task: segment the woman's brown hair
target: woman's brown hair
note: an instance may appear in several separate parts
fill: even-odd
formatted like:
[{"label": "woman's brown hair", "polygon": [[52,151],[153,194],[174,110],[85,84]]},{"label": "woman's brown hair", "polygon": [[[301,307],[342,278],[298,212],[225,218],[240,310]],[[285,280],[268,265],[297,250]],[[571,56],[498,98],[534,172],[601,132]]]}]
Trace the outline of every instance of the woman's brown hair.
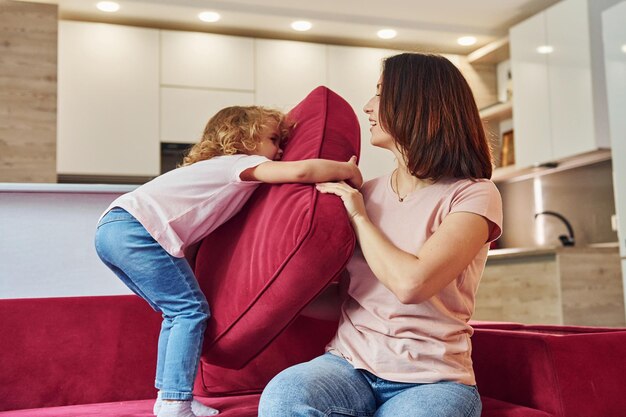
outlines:
[{"label": "woman's brown hair", "polygon": [[490,150],[472,92],[466,80],[457,68],[448,60],[441,56],[428,54],[404,53],[384,59],[383,64],[379,117],[382,129],[394,137],[397,147],[405,159],[408,170],[415,176],[421,179],[437,180],[444,177],[478,179],[491,177],[492,167]]},{"label": "woman's brown hair", "polygon": [[281,144],[286,141],[294,124],[287,120],[286,115],[280,111],[258,106],[231,106],[218,111],[207,123],[201,140],[192,147],[184,158],[181,167],[222,155],[247,154],[255,149],[260,140],[260,133],[271,123],[276,123],[277,131]]}]

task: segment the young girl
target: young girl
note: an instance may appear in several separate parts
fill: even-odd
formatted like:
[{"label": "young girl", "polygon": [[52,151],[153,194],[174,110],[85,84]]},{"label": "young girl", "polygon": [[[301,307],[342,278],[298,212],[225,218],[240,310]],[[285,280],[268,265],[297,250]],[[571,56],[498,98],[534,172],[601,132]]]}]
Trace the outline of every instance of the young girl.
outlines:
[{"label": "young girl", "polygon": [[362,177],[353,157],[347,162],[316,159],[288,162],[278,162],[282,155],[281,144],[288,136],[291,126],[282,113],[257,106],[224,108],[209,120],[201,140],[190,150],[181,167],[160,176],[113,201],[99,221],[95,238],[95,245],[99,257],[130,289],[149,303],[151,307],[164,315],[159,339],[155,385],[159,392],[154,411],[158,417],[190,417],[217,414],[217,410],[210,409],[193,400],[192,389],[198,365],[206,323],[210,314],[207,302],[184,255],[185,249],[202,239],[238,212],[260,183],[311,183],[346,180],[358,187],[362,184]]}]

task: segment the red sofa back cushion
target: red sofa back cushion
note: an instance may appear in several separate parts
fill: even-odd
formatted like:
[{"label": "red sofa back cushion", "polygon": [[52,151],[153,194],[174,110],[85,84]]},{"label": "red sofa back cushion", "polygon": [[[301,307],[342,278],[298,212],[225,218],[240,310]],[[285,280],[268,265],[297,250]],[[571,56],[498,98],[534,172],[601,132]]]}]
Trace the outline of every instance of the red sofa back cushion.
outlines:
[{"label": "red sofa back cushion", "polygon": [[299,316],[264,350],[249,362],[244,368],[235,370],[211,364],[203,360],[200,365],[199,375],[196,381],[194,392],[196,396],[216,397],[253,394],[260,394],[269,381],[276,375],[283,370],[298,363],[305,362],[324,353],[324,348],[336,332],[337,322],[325,321]]},{"label": "red sofa back cushion", "polygon": [[[195,262],[195,272],[201,287],[208,299],[212,314],[206,333],[202,360],[219,366],[237,369],[244,366],[264,349],[293,321],[300,311],[324,289],[342,271],[354,250],[355,237],[341,201],[336,196],[318,194],[313,185],[293,184],[261,185],[241,212],[202,241]],[[289,113],[297,124],[284,152],[283,161],[320,158],[347,161],[353,154],[358,156],[360,147],[360,129],[355,114],[347,102],[325,87],[318,87]]]},{"label": "red sofa back cushion", "polygon": [[626,415],[626,397],[623,392],[626,387],[626,328],[605,328],[570,326],[526,325],[510,323],[473,323],[475,331],[472,337],[474,366],[478,387],[481,395],[512,403],[546,411],[557,417],[581,416],[596,417],[621,417]]},{"label": "red sofa back cushion", "polygon": [[79,297],[0,300],[0,316],[2,320],[2,336],[0,340],[0,411],[6,410],[152,398],[157,394],[153,387],[156,362],[156,351],[161,319],[141,298],[134,296]]}]

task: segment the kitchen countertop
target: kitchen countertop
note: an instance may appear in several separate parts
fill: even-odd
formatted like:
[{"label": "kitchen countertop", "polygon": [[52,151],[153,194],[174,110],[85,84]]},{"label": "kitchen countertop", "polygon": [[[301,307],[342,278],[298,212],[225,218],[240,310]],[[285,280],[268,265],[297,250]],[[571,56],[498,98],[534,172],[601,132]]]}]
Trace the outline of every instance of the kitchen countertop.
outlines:
[{"label": "kitchen countertop", "polygon": [[570,247],[556,246],[516,248],[493,249],[489,251],[488,258],[491,259],[501,259],[536,256],[549,256],[564,252],[575,253],[573,252],[588,253],[616,252],[620,249],[618,247],[618,242],[606,242],[587,245]]},{"label": "kitchen countertop", "polygon": [[134,190],[139,185],[121,184],[74,184],[42,183],[0,183],[0,193],[83,193],[87,194],[102,193],[117,193],[122,194]]}]

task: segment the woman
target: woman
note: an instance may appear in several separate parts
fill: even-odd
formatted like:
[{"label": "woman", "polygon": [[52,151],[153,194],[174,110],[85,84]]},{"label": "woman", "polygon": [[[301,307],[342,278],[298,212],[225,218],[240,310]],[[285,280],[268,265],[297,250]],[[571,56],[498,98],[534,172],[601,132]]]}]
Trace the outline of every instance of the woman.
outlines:
[{"label": "woman", "polygon": [[335,194],[342,198],[360,245],[347,268],[350,276],[348,296],[342,306],[338,332],[326,349],[328,353],[307,363],[294,366],[277,375],[268,385],[262,396],[259,411],[260,417],[277,416],[480,416],[482,407],[472,368],[469,318],[473,314],[475,295],[487,256],[489,243],[500,236],[502,219],[500,194],[490,180],[492,169],[489,149],[471,90],[458,69],[442,56],[406,53],[385,59],[375,95],[365,106],[371,126],[371,144],[392,151],[397,159],[397,168],[388,175],[367,182],[359,192],[345,183],[324,183],[317,186],[321,192]]}]

